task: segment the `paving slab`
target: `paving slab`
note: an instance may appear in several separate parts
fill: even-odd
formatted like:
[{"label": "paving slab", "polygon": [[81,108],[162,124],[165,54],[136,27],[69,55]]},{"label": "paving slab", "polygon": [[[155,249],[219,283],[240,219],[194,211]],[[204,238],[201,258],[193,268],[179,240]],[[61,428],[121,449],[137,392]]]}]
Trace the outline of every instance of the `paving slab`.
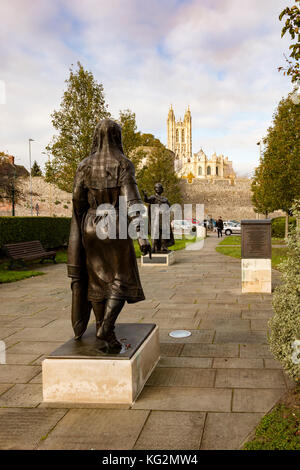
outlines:
[{"label": "paving slab", "polygon": [[249,388],[245,389],[234,389],[233,396],[232,411],[237,412],[262,412],[267,413],[274,405],[278,401],[282,395],[282,390],[273,388],[271,389],[252,389]]},{"label": "paving slab", "polygon": [[263,369],[264,367],[264,363],[262,358],[245,358],[247,359],[239,358],[214,358],[213,361],[213,368],[220,369],[224,368],[227,369]]},{"label": "paving slab", "polygon": [[230,411],[232,395],[232,391],[228,389],[204,388],[174,387],[156,387],[146,386],[133,406],[133,409],[188,411]]},{"label": "paving slab", "polygon": [[1,395],[5,392],[10,388],[14,386],[14,384],[0,384],[0,395]]},{"label": "paving slab", "polygon": [[45,342],[33,341],[18,341],[17,344],[15,339],[13,346],[9,347],[8,352],[14,354],[23,354],[21,353],[30,354],[38,354],[42,355],[43,354],[47,355],[64,343],[63,341],[55,342],[49,342],[43,341]]},{"label": "paving slab", "polygon": [[1,364],[0,367],[0,383],[26,383],[30,380],[41,371],[39,366],[20,365]]},{"label": "paving slab", "polygon": [[215,338],[213,343],[248,343],[263,344],[267,343],[267,333],[264,331],[254,331],[234,330],[230,331],[224,330],[223,331],[217,330]]},{"label": "paving slab", "polygon": [[28,407],[36,407],[42,400],[42,388],[40,384],[34,384],[16,384],[6,392],[0,396],[0,407],[19,407],[23,408]]},{"label": "paving slab", "polygon": [[148,380],[146,385],[153,386],[166,386],[171,387],[175,386],[198,387],[203,387],[208,388],[214,386],[215,376],[216,371],[209,369],[181,368],[174,368],[156,368]]},{"label": "paving slab", "polygon": [[32,384],[42,384],[42,371],[34,377],[29,382],[30,384],[34,383]]},{"label": "paving slab", "polygon": [[9,337],[10,337],[19,331],[19,328],[6,327],[2,327],[1,325],[0,330],[0,340],[3,340]]},{"label": "paving slab", "polygon": [[226,388],[226,387],[233,388],[270,388],[275,389],[279,388],[284,389],[287,387],[281,370],[257,369],[218,369],[216,377],[215,387]]},{"label": "paving slab", "polygon": [[211,358],[205,358],[183,357],[161,357],[157,367],[177,367],[200,368],[200,369],[207,368],[211,368],[212,366],[213,359]]},{"label": "paving slab", "polygon": [[264,413],[252,413],[208,413],[204,432],[200,449],[203,450],[237,450],[251,431],[255,428],[260,421]]},{"label": "paving slab", "polygon": [[74,336],[70,323],[66,321],[64,326],[49,326],[54,324],[51,321],[50,325],[42,328],[25,328],[18,332],[14,334],[13,338],[18,341],[36,341],[43,342],[41,341],[50,342],[48,340],[65,342],[70,339]]},{"label": "paving slab", "polygon": [[237,330],[246,330],[246,331],[250,330],[250,321],[238,318],[222,318],[220,317],[212,319],[208,316],[202,319],[199,327],[206,329],[213,329],[225,331],[230,330],[228,331]]},{"label": "paving slab", "polygon": [[241,344],[240,347],[240,357],[243,358],[273,358],[272,354],[271,353],[267,344]]},{"label": "paving slab", "polygon": [[162,308],[157,311],[153,316],[154,320],[161,319],[175,319],[178,321],[182,321],[182,319],[188,320],[188,319],[192,320],[196,315],[198,310],[194,308],[182,310],[171,309],[167,308]]},{"label": "paving slab", "polygon": [[[13,321],[11,324],[12,327],[27,328],[40,328],[50,323],[55,320],[48,318],[50,317],[43,317],[29,316],[27,317],[20,317]],[[0,323],[2,323],[1,321],[0,319]]]},{"label": "paving slab", "polygon": [[244,319],[255,320],[264,320],[264,319],[268,320],[273,317],[273,312],[268,310],[258,310],[254,311],[246,310],[242,309],[241,313],[241,317]]},{"label": "paving slab", "polygon": [[180,355],[186,357],[188,356],[193,357],[239,357],[239,344],[185,344]]},{"label": "paving slab", "polygon": [[133,448],[141,432],[149,413],[148,411],[140,410],[110,410],[88,409],[74,409],[69,411],[61,420],[43,442],[39,445],[38,449],[65,450],[94,450],[109,449],[128,450]]},{"label": "paving slab", "polygon": [[[16,354],[6,353],[6,364],[10,364],[29,365],[35,365],[35,361],[40,357],[40,354]],[[1,373],[1,368],[0,370],[0,375]]]},{"label": "paving slab", "polygon": [[36,448],[41,439],[43,439],[65,414],[66,410],[31,409],[21,408],[16,409],[10,408],[0,408],[0,420],[1,424],[0,429],[0,450],[28,450]]},{"label": "paving slab", "polygon": [[274,359],[269,359],[265,358],[267,359],[263,359],[264,363],[264,367],[268,369],[282,369],[282,366],[280,362]]},{"label": "paving slab", "polygon": [[251,330],[256,331],[268,331],[269,329],[269,324],[268,326],[269,320],[269,319],[265,318],[267,319],[252,319],[250,320],[251,324]]},{"label": "paving slab", "polygon": [[160,346],[160,353],[161,357],[168,356],[180,356],[182,349],[183,351],[184,345],[185,344],[179,344],[165,343],[161,343]]},{"label": "paving slab", "polygon": [[189,450],[195,450],[199,449],[205,422],[205,413],[197,412],[152,411],[134,447],[135,450],[147,449],[150,450],[157,450],[161,449],[178,450],[182,449]]}]

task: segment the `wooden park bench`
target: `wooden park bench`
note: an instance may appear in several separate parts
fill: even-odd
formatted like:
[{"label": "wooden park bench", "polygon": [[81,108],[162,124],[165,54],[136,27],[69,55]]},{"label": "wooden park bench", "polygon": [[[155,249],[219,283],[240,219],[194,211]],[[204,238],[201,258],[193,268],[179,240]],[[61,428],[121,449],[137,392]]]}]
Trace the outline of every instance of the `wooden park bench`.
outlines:
[{"label": "wooden park bench", "polygon": [[15,262],[21,262],[24,264],[25,261],[29,261],[37,259],[41,259],[41,263],[46,259],[52,259],[55,264],[56,262],[55,258],[56,254],[56,251],[46,251],[39,240],[35,240],[35,241],[15,243],[13,244],[7,244],[3,246],[4,249],[11,260],[10,267],[11,268]]}]

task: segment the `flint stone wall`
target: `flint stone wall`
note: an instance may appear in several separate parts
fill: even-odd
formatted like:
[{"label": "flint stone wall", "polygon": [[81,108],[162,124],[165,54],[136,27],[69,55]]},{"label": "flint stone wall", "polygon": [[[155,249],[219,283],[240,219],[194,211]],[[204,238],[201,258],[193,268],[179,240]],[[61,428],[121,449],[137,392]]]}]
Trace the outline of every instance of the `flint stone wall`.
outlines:
[{"label": "flint stone wall", "polygon": [[[257,215],[254,211],[251,200],[252,195],[251,188],[251,180],[246,178],[237,178],[233,180],[227,179],[204,180],[194,179],[191,184],[186,180],[181,181],[181,187],[183,203],[188,204],[204,204],[204,211],[205,215],[216,219],[220,216],[225,220],[257,219]],[[276,217],[284,215],[281,211],[277,211],[269,215],[270,218]],[[265,218],[261,214],[259,218]]]}]

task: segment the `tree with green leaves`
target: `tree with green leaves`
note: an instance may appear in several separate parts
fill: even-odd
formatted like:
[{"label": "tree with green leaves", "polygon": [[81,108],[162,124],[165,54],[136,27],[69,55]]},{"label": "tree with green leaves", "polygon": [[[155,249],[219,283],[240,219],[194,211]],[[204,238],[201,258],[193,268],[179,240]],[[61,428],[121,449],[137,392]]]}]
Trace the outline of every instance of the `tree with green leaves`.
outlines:
[{"label": "tree with green leaves", "polygon": [[127,157],[131,159],[135,167],[136,175],[136,179],[140,190],[144,190],[149,193],[153,192],[154,185],[158,182],[162,183],[164,187],[164,192],[166,196],[172,204],[181,202],[181,196],[179,183],[179,179],[174,170],[174,154],[168,150],[159,140],[149,133],[142,133],[137,131],[136,118],[135,113],[128,109],[119,113],[119,122],[122,128],[122,140],[124,152]]},{"label": "tree with green leaves", "polygon": [[67,88],[63,95],[59,111],[55,110],[51,116],[54,128],[58,131],[58,135],[54,136],[51,143],[46,148],[47,152],[53,156],[51,163],[46,165],[46,179],[57,184],[57,186],[66,191],[72,191],[74,177],[78,164],[82,160],[90,155],[94,129],[99,120],[110,117],[105,101],[102,84],[97,83],[92,73],[84,69],[80,62],[78,62],[76,71],[71,67],[69,77],[66,81]]},{"label": "tree with green leaves", "polygon": [[[274,210],[282,210],[286,212],[286,237],[288,230],[288,216],[290,208],[293,204],[294,200],[300,198],[300,157],[300,105],[294,105],[289,96],[281,100],[273,117],[273,121],[272,125],[268,130],[265,140],[265,148],[264,153],[255,177],[255,183],[262,191],[259,193],[257,210],[261,204]],[[258,194],[254,192],[254,198]],[[260,199],[264,200],[263,204]]]},{"label": "tree with green leaves", "polygon": [[120,110],[119,115],[119,119],[118,121],[122,128],[122,142],[124,153],[128,158],[132,151],[140,145],[140,132],[137,132],[136,117],[135,113],[128,109],[126,109],[123,111]]},{"label": "tree with green leaves", "polygon": [[146,192],[151,194],[154,189],[154,185],[159,182],[164,186],[164,194],[168,199],[171,204],[180,203],[182,200],[180,188],[180,181],[174,170],[174,154],[161,143],[160,146],[152,147],[148,153],[144,153],[144,163],[136,168],[136,173],[137,181],[140,191],[144,190]]},{"label": "tree with green leaves", "polygon": [[[285,24],[282,29],[281,38],[288,32],[293,42],[289,47],[290,51],[289,59],[286,56],[287,68],[281,67],[278,68],[279,72],[283,70],[285,75],[291,76],[292,82],[295,82],[300,79],[300,67],[299,63],[300,55],[300,8],[295,4],[294,6],[285,8],[279,15],[280,22],[285,16],[286,18]],[[299,6],[300,0],[294,0]]]},{"label": "tree with green leaves", "polygon": [[265,171],[265,168],[263,164],[259,164],[261,165],[255,169],[255,173],[251,183],[252,197],[252,202],[255,212],[262,214],[267,218],[269,213],[275,210],[273,201],[272,196],[270,193],[269,185],[269,181]]},{"label": "tree with green leaves", "polygon": [[31,168],[31,176],[34,177],[38,176],[42,176],[42,172],[40,168],[40,167],[36,161],[37,160],[35,160]]}]

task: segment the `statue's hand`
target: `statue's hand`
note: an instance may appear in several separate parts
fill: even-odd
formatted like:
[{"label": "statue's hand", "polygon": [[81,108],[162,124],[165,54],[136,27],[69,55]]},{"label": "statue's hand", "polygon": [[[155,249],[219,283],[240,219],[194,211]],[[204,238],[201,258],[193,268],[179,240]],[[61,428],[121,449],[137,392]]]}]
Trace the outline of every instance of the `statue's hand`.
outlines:
[{"label": "statue's hand", "polygon": [[144,239],[140,238],[138,241],[140,248],[141,251],[143,256],[147,255],[149,252],[149,257],[151,260],[151,245],[148,239]]}]

